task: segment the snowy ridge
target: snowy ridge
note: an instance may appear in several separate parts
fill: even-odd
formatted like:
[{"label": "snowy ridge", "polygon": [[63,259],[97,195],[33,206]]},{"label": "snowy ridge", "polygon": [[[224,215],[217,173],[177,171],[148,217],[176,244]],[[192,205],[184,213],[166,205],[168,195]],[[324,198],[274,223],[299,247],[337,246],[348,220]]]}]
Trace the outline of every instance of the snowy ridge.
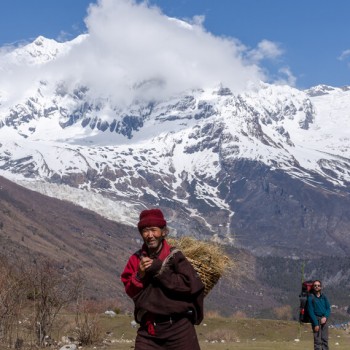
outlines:
[{"label": "snowy ridge", "polygon": [[[103,132],[93,125],[108,124],[112,117],[122,123],[128,115],[128,111],[119,113],[106,105],[96,124],[97,111],[93,108],[67,127],[62,127],[83,102],[68,100],[66,104],[61,100],[58,104],[60,108],[50,104],[40,95],[13,109],[14,114],[2,118],[5,122],[0,130],[3,142],[8,138],[12,141],[16,138],[25,143],[25,149],[38,148],[39,153],[48,152],[47,143],[52,148],[52,152],[56,154],[56,148],[65,147],[66,151],[82,155],[74,160],[76,168],[86,171],[87,161],[96,150],[105,150],[108,154],[108,147],[119,147],[121,153],[131,144],[147,149],[149,145],[167,143],[172,145],[163,151],[168,154],[172,148],[182,156],[187,153],[189,158],[192,150],[211,136],[207,132],[221,132],[221,149],[226,159],[234,157],[258,160],[270,166],[276,166],[286,170],[291,169],[297,164],[306,169],[316,171],[329,180],[342,186],[349,182],[349,172],[337,171],[337,167],[346,165],[350,159],[349,138],[346,128],[339,129],[339,125],[349,125],[349,93],[339,89],[337,96],[338,105],[334,107],[334,94],[309,98],[302,92],[289,88],[267,86],[255,93],[249,93],[239,96],[219,96],[214,93],[203,92],[197,95],[153,106],[152,112],[145,116],[132,110],[134,119],[143,125],[141,131],[130,129],[128,136],[130,140],[107,127]],[[212,165],[217,161],[219,155],[210,149],[201,151],[202,156],[196,155],[196,171],[201,172],[201,165],[197,160],[203,156],[206,166],[209,158]],[[72,160],[68,157],[61,155],[57,169],[62,169],[63,164],[70,169]],[[80,151],[84,145],[93,145],[86,154]],[[185,162],[179,172],[188,171],[189,162]],[[331,176],[328,170],[335,171],[337,176]],[[47,161],[52,163],[53,157],[47,155]],[[84,122],[94,118],[94,124]],[[55,171],[55,165],[51,163],[50,170]],[[112,112],[105,115],[107,108]],[[206,173],[211,170],[205,166]],[[40,151],[41,145],[46,151]],[[85,128],[80,124],[86,124]]]},{"label": "snowy ridge", "polygon": [[82,35],[67,43],[60,43],[52,39],[48,39],[42,36],[37,37],[33,42],[22,47],[14,49],[8,53],[2,63],[13,64],[18,66],[23,65],[41,65],[45,63],[49,62],[65,54],[75,45],[79,44],[85,39],[86,35]]}]

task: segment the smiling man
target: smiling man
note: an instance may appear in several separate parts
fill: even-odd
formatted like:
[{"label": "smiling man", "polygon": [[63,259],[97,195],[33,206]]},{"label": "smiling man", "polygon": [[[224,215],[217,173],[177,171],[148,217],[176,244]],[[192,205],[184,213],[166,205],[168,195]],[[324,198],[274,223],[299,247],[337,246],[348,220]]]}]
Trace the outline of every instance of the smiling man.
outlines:
[{"label": "smiling man", "polygon": [[135,321],[140,324],[135,341],[135,350],[161,349],[176,350],[200,350],[194,324],[200,324],[203,318],[204,285],[195,270],[180,250],[169,245],[165,239],[168,233],[167,223],[160,208],[141,211],[138,229],[144,242],[141,248],[130,257],[121,276],[127,294],[133,299],[135,307],[134,313]]}]

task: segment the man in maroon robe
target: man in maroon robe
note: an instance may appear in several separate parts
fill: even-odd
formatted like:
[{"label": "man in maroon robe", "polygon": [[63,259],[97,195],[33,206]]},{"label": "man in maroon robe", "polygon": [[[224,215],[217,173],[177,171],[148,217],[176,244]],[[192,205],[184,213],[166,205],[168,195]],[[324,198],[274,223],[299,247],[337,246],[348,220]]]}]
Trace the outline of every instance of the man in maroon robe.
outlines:
[{"label": "man in maroon robe", "polygon": [[200,349],[194,325],[199,325],[203,318],[204,285],[193,267],[180,250],[170,247],[165,238],[168,232],[163,214],[159,208],[141,211],[138,229],[144,242],[141,248],[130,257],[121,276],[127,294],[133,299],[135,306],[134,314],[136,322],[140,323],[135,343],[135,350],[155,350],[159,349],[176,350],[196,350]]}]

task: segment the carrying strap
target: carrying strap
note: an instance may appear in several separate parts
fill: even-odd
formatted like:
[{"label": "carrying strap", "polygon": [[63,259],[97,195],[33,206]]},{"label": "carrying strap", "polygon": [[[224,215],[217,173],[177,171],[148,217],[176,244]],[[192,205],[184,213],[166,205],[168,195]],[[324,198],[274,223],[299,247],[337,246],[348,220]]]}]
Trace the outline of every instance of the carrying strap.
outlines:
[{"label": "carrying strap", "polygon": [[166,257],[162,263],[162,265],[160,269],[156,275],[157,276],[159,276],[166,268],[168,264],[168,263],[173,257],[176,253],[180,251],[179,249],[175,247],[171,247],[170,252],[170,254]]},{"label": "carrying strap", "polygon": [[315,302],[315,297],[313,293],[310,295],[312,296],[312,300],[314,308],[315,308],[316,303]]}]

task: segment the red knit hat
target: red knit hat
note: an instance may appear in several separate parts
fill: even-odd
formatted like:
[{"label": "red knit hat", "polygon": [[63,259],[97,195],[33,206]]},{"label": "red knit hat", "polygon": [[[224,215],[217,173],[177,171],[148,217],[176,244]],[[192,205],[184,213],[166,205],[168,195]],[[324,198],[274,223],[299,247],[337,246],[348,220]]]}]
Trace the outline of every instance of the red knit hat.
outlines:
[{"label": "red knit hat", "polygon": [[164,218],[162,211],[159,209],[152,209],[148,210],[145,210],[140,213],[140,218],[139,216],[140,221],[138,223],[138,228],[140,232],[141,232],[143,228],[148,227],[158,227],[162,228],[162,227],[166,226],[166,221]]}]

